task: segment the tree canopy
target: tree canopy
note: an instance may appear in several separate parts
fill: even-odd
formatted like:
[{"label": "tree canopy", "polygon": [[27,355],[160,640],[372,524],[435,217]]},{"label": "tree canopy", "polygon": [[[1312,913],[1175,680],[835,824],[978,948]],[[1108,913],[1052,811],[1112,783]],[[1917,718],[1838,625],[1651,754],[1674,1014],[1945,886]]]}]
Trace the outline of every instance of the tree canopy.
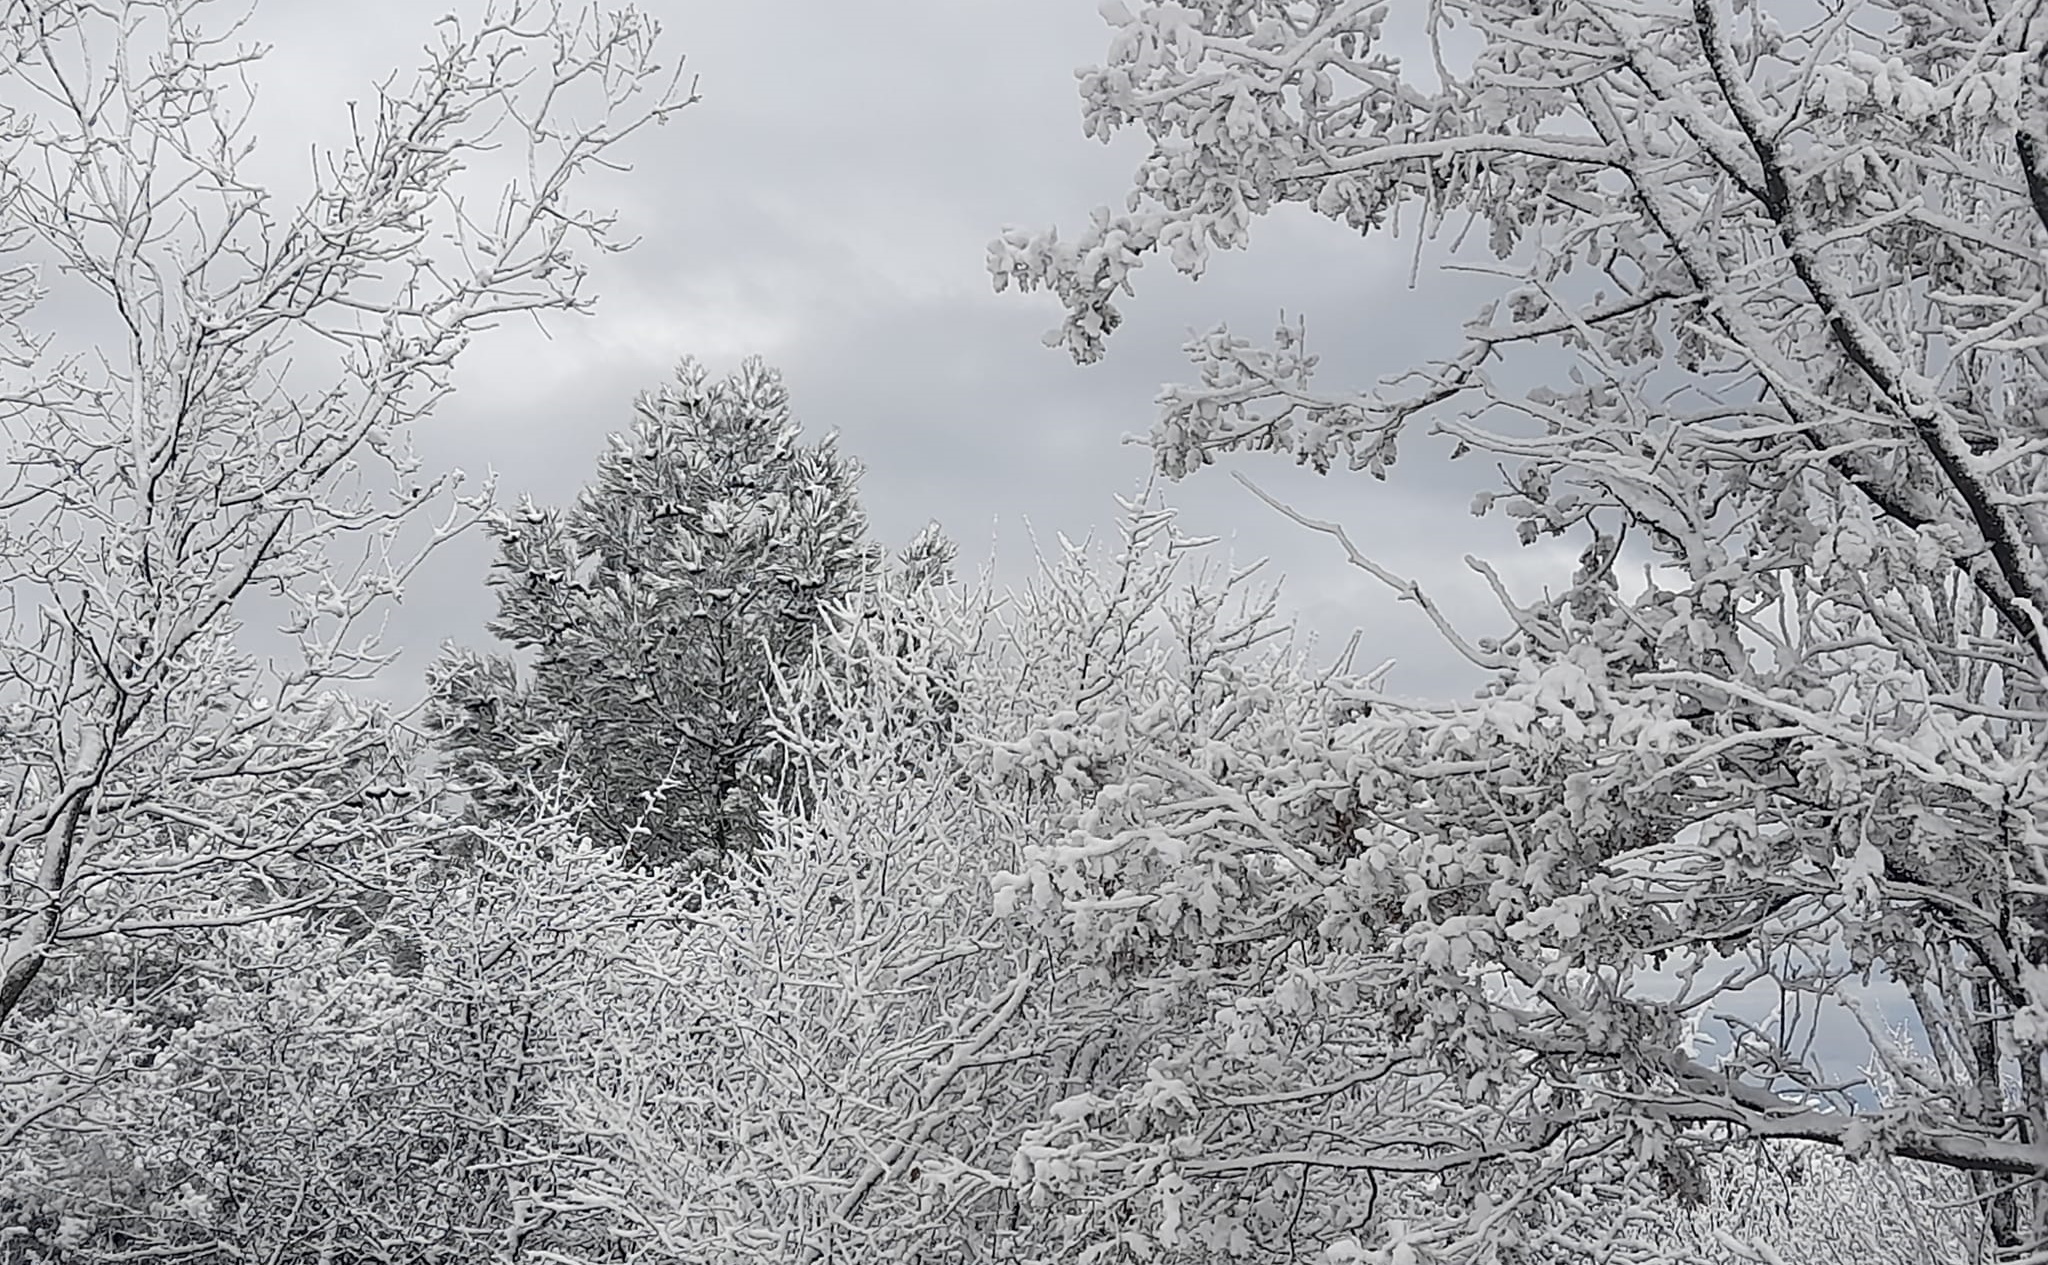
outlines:
[{"label": "tree canopy", "polygon": [[[1454,1194],[1398,1234],[1364,1234],[1367,1254],[1477,1261],[1531,1239],[1576,1188],[1641,1174],[1682,1191],[1699,1157],[1733,1138],[1817,1140],[1853,1156],[1916,1156],[1970,1175],[2012,1260],[2048,1247],[2048,1098],[2041,1059],[2048,1044],[2048,813],[2042,784],[2048,580],[2041,273],[2048,204],[2048,27],[2037,4],[1864,1],[1815,9],[1755,0],[1444,0],[1403,30],[1385,4],[1200,2],[1103,9],[1115,31],[1107,60],[1080,79],[1089,133],[1139,129],[1151,143],[1123,211],[1100,210],[1077,238],[1009,231],[990,248],[996,284],[1052,290],[1067,311],[1058,337],[1081,360],[1100,357],[1147,260],[1199,276],[1212,250],[1242,248],[1259,217],[1292,205],[1374,236],[1465,224],[1491,247],[1499,290],[1441,359],[1367,390],[1325,387],[1296,327],[1259,346],[1221,328],[1188,344],[1197,380],[1168,390],[1151,441],[1160,469],[1179,476],[1242,448],[1384,476],[1405,436],[1424,425],[1501,470],[1474,509],[1511,519],[1522,543],[1560,536],[1584,542],[1578,568],[1529,595],[1471,559],[1499,596],[1507,628],[1489,639],[1442,625],[1448,643],[1495,678],[1478,699],[1440,708],[1384,697],[1291,764],[1281,781],[1346,822],[1268,886],[1232,894],[1221,916],[1280,956],[1307,955],[1313,1013],[1386,1015],[1385,1066],[1440,1086],[1408,1108],[1310,1138],[1225,1126],[1230,1090],[1196,1065],[1185,1134],[1201,1165],[1349,1174],[1440,1173]],[[1342,1102],[1356,1087],[1301,1070],[1264,1089],[1275,1103]],[[1435,616],[1425,589],[1382,568],[1336,525],[1313,522],[1365,569]],[[1130,856],[1137,838],[1103,831],[1104,857]]]}]

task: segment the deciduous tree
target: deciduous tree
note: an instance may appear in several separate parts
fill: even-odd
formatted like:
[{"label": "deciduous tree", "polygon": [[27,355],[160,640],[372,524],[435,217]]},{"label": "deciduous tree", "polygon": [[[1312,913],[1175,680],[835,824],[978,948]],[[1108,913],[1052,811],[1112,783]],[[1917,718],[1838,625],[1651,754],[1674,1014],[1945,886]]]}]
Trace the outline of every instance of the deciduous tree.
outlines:
[{"label": "deciduous tree", "polygon": [[[1437,361],[1368,390],[1325,386],[1297,327],[1262,347],[1220,329],[1189,344],[1199,380],[1167,391],[1152,442],[1161,469],[1180,475],[1238,448],[1385,475],[1405,435],[1426,425],[1504,472],[1475,507],[1510,519],[1523,543],[1561,536],[1585,542],[1578,568],[1527,594],[1474,558],[1505,611],[1499,637],[1444,636],[1495,680],[1477,699],[1438,708],[1381,697],[1272,771],[1291,815],[1322,804],[1330,832],[1287,829],[1264,807],[1244,827],[1274,879],[1220,894],[1219,917],[1273,961],[1301,962],[1300,990],[1270,1005],[1324,1029],[1369,1012],[1384,1024],[1356,1049],[1411,1089],[1350,1109],[1358,1086],[1273,1042],[1253,1088],[1221,1052],[1176,1063],[1183,1122],[1150,1184],[1251,1171],[1355,1184],[1430,1174],[1437,1200],[1361,1226],[1352,1250],[1371,1260],[1632,1259],[1663,1250],[1578,1219],[1590,1192],[1650,1185],[1683,1192],[1707,1154],[1735,1139],[1818,1142],[1853,1157],[1912,1157],[1970,1177],[2003,1260],[2048,1252],[2048,809],[2042,785],[2048,624],[2043,249],[2048,243],[2048,14],[2039,4],[1860,1],[1816,9],[1761,0],[1442,0],[1401,32],[1385,3],[1197,2],[1103,8],[1115,30],[1109,59],[1081,78],[1090,133],[1139,128],[1152,143],[1123,212],[1100,211],[1077,238],[1007,232],[991,249],[996,283],[1052,289],[1067,310],[1059,337],[1084,361],[1101,354],[1140,266],[1161,255],[1189,275],[1290,204],[1373,236],[1460,226],[1491,246],[1500,290]],[[1380,566],[1336,524],[1309,523],[1434,618],[1427,591]],[[1141,834],[1089,829],[1104,859],[1141,854]],[[1213,1022],[1219,1052],[1248,1021],[1242,1007]],[[1343,1128],[1308,1128],[1308,1112],[1342,1110]],[[1121,1135],[1091,1127],[1075,1135],[1114,1152]],[[1866,1064],[1894,1087],[1871,1094]]]},{"label": "deciduous tree", "polygon": [[[449,391],[451,366],[475,336],[511,315],[582,311],[581,258],[614,245],[610,222],[577,201],[578,177],[688,100],[655,58],[656,24],[630,11],[574,13],[520,0],[437,25],[417,77],[364,92],[346,148],[321,159],[304,200],[285,206],[250,178],[251,74],[260,56],[206,0],[40,1],[8,5],[0,22],[0,86],[9,118],[0,201],[0,420],[9,462],[0,482],[0,706],[0,1037],[10,1048],[0,1092],[0,1134],[12,1139],[151,1054],[130,1044],[145,1028],[108,1018],[134,998],[36,996],[50,963],[88,952],[141,961],[212,929],[319,912],[400,870],[412,839],[392,776],[389,717],[344,692],[381,658],[365,619],[400,592],[418,557],[478,510],[411,457],[406,433]],[[25,1007],[42,1019],[71,1007],[109,1022],[69,1032],[63,1049],[30,1047]],[[280,616],[287,650],[265,665],[237,640],[244,618]],[[92,973],[52,975],[68,988]]]},{"label": "deciduous tree", "polygon": [[[1109,1095],[1184,1031],[1186,1007],[1138,973],[1104,970],[1109,951],[990,886],[1042,852],[1064,867],[1051,882],[1123,929],[1114,880],[1068,847],[1085,786],[1110,773],[1080,750],[1051,751],[1047,718],[1153,715],[1156,723],[1124,727],[1134,762],[1205,741],[1207,719],[1241,720],[1232,683],[1278,707],[1300,707],[1303,693],[1257,690],[1273,625],[1270,606],[1252,605],[1249,623],[1218,616],[1232,599],[1212,574],[1185,604],[1169,595],[1190,574],[1190,548],[1170,537],[1170,514],[1151,508],[1134,515],[1116,558],[1078,547],[1051,558],[1030,590],[1006,599],[912,586],[871,591],[826,637],[819,659],[792,680],[776,711],[776,736],[802,789],[771,811],[761,847],[723,879],[716,898],[620,945],[621,967],[577,995],[594,1009],[595,1044],[571,1062],[563,1094],[594,1152],[584,1197],[617,1210],[654,1245],[737,1261],[1062,1260],[1102,1245],[1149,1243],[1150,1202],[1074,1198],[1080,1156],[1060,1126],[1110,1105]],[[1123,952],[1157,966],[1214,947],[1134,933]],[[690,1032],[690,1059],[662,1057],[678,1032]],[[1160,834],[1199,827],[1198,814],[1155,823]],[[1240,656],[1239,673],[1227,680],[1208,670]],[[1180,706],[1194,681],[1204,702]]]}]

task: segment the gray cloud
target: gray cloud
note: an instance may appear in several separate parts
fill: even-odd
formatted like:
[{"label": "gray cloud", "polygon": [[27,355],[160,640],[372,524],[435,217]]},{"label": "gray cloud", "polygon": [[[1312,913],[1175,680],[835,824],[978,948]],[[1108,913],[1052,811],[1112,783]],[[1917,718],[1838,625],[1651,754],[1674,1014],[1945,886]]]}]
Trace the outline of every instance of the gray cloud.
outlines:
[{"label": "gray cloud", "polygon": [[[1285,312],[1304,315],[1332,383],[1359,384],[1451,349],[1481,287],[1432,274],[1410,292],[1405,243],[1369,242],[1302,213],[1262,223],[1252,251],[1217,259],[1203,283],[1149,274],[1104,364],[1079,368],[1038,340],[1058,316],[1049,300],[992,294],[983,264],[986,241],[1005,225],[1079,224],[1093,205],[1118,200],[1142,149],[1135,137],[1105,148],[1081,136],[1071,70],[1098,57],[1107,34],[1087,3],[1019,7],[990,0],[895,0],[883,5],[656,6],[705,99],[634,148],[635,171],[599,187],[640,246],[594,267],[595,318],[504,330],[469,353],[454,397],[419,442],[429,465],[498,470],[501,494],[563,503],[587,477],[606,434],[627,424],[632,396],[663,381],[678,356],[697,355],[720,369],[753,352],[783,368],[808,428],[835,431],[868,468],[864,495],[879,538],[897,543],[935,517],[978,559],[994,533],[1004,579],[1028,573],[1027,519],[1043,540],[1105,528],[1148,472],[1147,453],[1122,441],[1149,428],[1159,386],[1186,376],[1181,343],[1222,320],[1259,337]],[[1217,470],[1168,489],[1190,531],[1228,536],[1238,557],[1265,555],[1290,576],[1289,602],[1327,645],[1363,626],[1362,660],[1401,659],[1398,688],[1429,695],[1470,683],[1416,612],[1343,563],[1333,544],[1280,519]],[[1430,580],[1449,610],[1484,626],[1492,614],[1481,587],[1455,560],[1464,551],[1515,552],[1502,527],[1473,521],[1464,508],[1486,471],[1444,466],[1423,443],[1388,485],[1342,473],[1323,480],[1268,459],[1237,466],[1314,514],[1343,520],[1383,564]],[[251,31],[276,45],[265,66],[257,134],[294,156],[312,139],[337,140],[347,99],[394,67],[409,66],[427,34],[427,10],[396,0],[337,9],[303,0],[266,0]],[[385,691],[405,698],[439,640],[484,641],[486,542],[470,538],[432,562],[391,620],[388,640],[407,649]]]}]

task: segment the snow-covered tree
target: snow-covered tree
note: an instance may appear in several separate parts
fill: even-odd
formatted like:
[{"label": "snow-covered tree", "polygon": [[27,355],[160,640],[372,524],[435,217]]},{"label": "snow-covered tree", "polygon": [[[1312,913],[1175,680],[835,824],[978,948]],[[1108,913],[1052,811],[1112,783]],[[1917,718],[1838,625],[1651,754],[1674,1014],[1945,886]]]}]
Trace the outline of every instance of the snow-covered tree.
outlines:
[{"label": "snow-covered tree", "polygon": [[649,864],[704,863],[752,848],[773,770],[766,767],[768,703],[776,670],[793,667],[808,653],[829,606],[862,585],[876,571],[856,493],[859,470],[829,439],[803,444],[779,374],[754,359],[721,381],[685,360],[672,384],[640,398],[632,431],[614,437],[593,483],[566,514],[527,504],[493,521],[501,551],[491,579],[501,601],[492,635],[534,657],[530,682],[522,685],[510,660],[451,648],[432,672],[435,729],[480,808],[500,815],[561,780],[591,802],[586,824],[605,846],[625,848]]},{"label": "snow-covered tree", "polygon": [[929,721],[950,706],[946,654],[974,632],[938,597],[876,596],[832,634],[833,652],[860,659],[859,684],[837,671],[806,672],[808,684],[783,699],[777,724],[804,790],[770,804],[756,850],[727,867],[716,895],[685,914],[649,883],[665,919],[619,941],[620,966],[598,987],[579,988],[591,1044],[578,1051],[563,1088],[566,1119],[592,1155],[574,1199],[607,1208],[653,1252],[739,1262],[980,1259],[1010,1210],[1003,1193],[976,1179],[1007,1164],[1009,1145],[1030,1113],[1014,1106],[1043,1084],[1048,981],[1028,946],[991,919],[986,874],[1010,839],[975,808],[945,739],[934,740]]},{"label": "snow-covered tree", "polygon": [[[2042,286],[2048,215],[2048,11],[2032,0],[1861,0],[1816,7],[1762,0],[1443,0],[1402,14],[1365,0],[1204,0],[1140,6],[1109,2],[1110,58],[1081,78],[1090,133],[1142,128],[1152,144],[1123,211],[1100,210],[1077,238],[1009,231],[990,250],[996,283],[1055,291],[1068,312],[1060,337],[1083,360],[1100,355],[1139,267],[1159,254],[1190,275],[1287,204],[1374,235],[1468,229],[1491,246],[1500,289],[1441,359],[1372,388],[1325,387],[1297,326],[1261,347],[1220,329],[1189,344],[1199,381],[1167,390],[1152,440],[1160,468],[1177,476],[1237,448],[1385,475],[1404,433],[1426,424],[1504,475],[1474,506],[1513,520],[1520,540],[1581,539],[1578,568],[1527,594],[1474,558],[1505,610],[1499,637],[1444,635],[1495,682],[1470,702],[1426,707],[1374,695],[1349,720],[1301,735],[1270,775],[1293,814],[1328,813],[1322,837],[1258,808],[1242,829],[1271,880],[1215,894],[1222,944],[1252,936],[1272,962],[1306,962],[1294,991],[1260,1011],[1217,1011],[1215,1041],[1259,1054],[1261,1087],[1190,1051],[1173,1068],[1183,1123],[1169,1172],[1285,1174],[1300,1183],[1428,1177],[1432,1200],[1364,1219],[1339,1250],[1365,1260],[1649,1259],[1676,1249],[1583,1210],[1624,1190],[1690,1191],[1716,1149],[1740,1139],[1819,1143],[1851,1157],[1908,1157],[1969,1177],[2002,1260],[2037,1260],[2048,1244],[2048,812],[2040,770],[2048,728],[2048,467]],[[1356,1048],[1379,1091],[1318,1068],[1334,1029],[1368,1012],[1381,1022]],[[1435,616],[1425,589],[1387,571],[1336,525],[1317,523],[1362,567]],[[1142,833],[1090,830],[1099,865],[1145,853]],[[1095,1155],[1127,1146],[1114,1129],[1075,1126]],[[1171,898],[1136,885],[1132,907]]]},{"label": "snow-covered tree", "polygon": [[[74,1123],[130,1074],[147,1078],[165,1038],[154,1007],[201,968],[183,954],[213,933],[274,918],[325,919],[362,904],[408,863],[417,839],[386,715],[345,692],[382,656],[369,625],[429,549],[478,509],[411,457],[406,433],[448,390],[452,363],[476,335],[512,314],[581,311],[577,260],[616,239],[573,195],[581,174],[686,102],[655,58],[655,24],[630,12],[573,14],[521,1],[437,25],[418,76],[365,90],[348,144],[319,163],[304,201],[285,206],[249,178],[254,50],[238,35],[238,12],[197,0],[9,4],[0,20],[0,94],[7,122],[0,191],[0,428],[8,458],[0,487],[0,867],[0,1134],[10,1159],[32,1152],[37,1130]],[[286,643],[264,665],[237,644],[242,619],[279,618]],[[0,1186],[17,1193],[46,1178],[12,1170]]]},{"label": "snow-covered tree", "polygon": [[1665,1244],[1670,1253],[1728,1265],[1776,1265],[1776,1261],[1831,1265],[1967,1265],[1986,1258],[1986,1228],[1965,1175],[1945,1166],[1905,1161],[1888,1164],[1861,1163],[1822,1143],[1795,1142],[1740,1145],[1721,1155],[1704,1175],[1711,1191],[1705,1199],[1659,1201],[1636,1210],[1650,1236]]},{"label": "snow-covered tree", "polygon": [[[557,1103],[565,1060],[589,1047],[581,989],[636,995],[645,982],[614,970],[620,945],[648,928],[636,918],[668,900],[667,889],[590,850],[563,847],[569,825],[552,814],[515,830],[472,835],[466,865],[440,865],[438,849],[420,848],[408,870],[387,875],[372,920],[316,915],[185,931],[149,942],[105,940],[48,968],[65,986],[41,989],[17,1017],[18,1039],[0,1050],[0,1078],[27,1081],[48,1065],[68,1071],[0,1141],[0,1260],[47,1265],[162,1259],[201,1261],[457,1260],[599,1262],[619,1260],[616,1218],[561,1198],[585,1158]],[[108,1032],[125,1039],[110,1055]]]},{"label": "snow-covered tree", "polygon": [[[1339,1259],[1395,1218],[1419,1227],[1447,1194],[1439,1178],[1398,1165],[1376,1179],[1291,1156],[1400,1112],[1443,1122],[1453,1115],[1392,1061],[1387,1021],[1318,982],[1357,967],[1358,954],[1303,934],[1310,906],[1245,918],[1248,893],[1284,893],[1295,857],[1308,866],[1341,826],[1302,760],[1363,706],[1359,679],[1309,671],[1250,574],[1209,566],[1158,509],[1137,511],[1117,557],[1064,549],[1021,594],[884,597],[837,625],[823,656],[782,699],[775,727],[808,791],[770,814],[760,849],[724,876],[717,899],[680,913],[662,883],[574,880],[612,864],[592,850],[508,866],[536,891],[565,885],[550,907],[594,968],[559,1009],[576,1012],[558,1086],[574,1176],[554,1197],[652,1251],[733,1261],[1300,1260],[1328,1244]],[[1589,1181],[1551,1228],[1629,1258],[1757,1265],[1774,1259],[1951,1263],[1970,1260],[1968,1186],[1947,1169],[1852,1165],[1835,1154],[1765,1155],[1738,1147],[1656,1190]],[[640,912],[595,915],[619,899]],[[1263,1160],[1236,1148],[1259,1138]]]}]

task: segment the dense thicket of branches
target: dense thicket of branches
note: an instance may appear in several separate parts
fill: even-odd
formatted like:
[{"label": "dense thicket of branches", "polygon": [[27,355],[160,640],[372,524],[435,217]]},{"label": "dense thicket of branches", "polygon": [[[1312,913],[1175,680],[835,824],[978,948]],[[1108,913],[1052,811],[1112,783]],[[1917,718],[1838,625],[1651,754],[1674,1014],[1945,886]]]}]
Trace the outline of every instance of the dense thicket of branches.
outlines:
[{"label": "dense thicket of branches", "polygon": [[[776,702],[772,735],[804,793],[770,807],[758,847],[677,900],[676,878],[636,867],[548,808],[524,824],[442,825],[470,840],[463,866],[420,866],[374,923],[297,919],[198,935],[90,970],[147,979],[159,1044],[8,1153],[21,1259],[545,1259],[562,1261],[1243,1260],[1400,1259],[1366,1243],[1421,1225],[1468,1180],[1412,1170],[1379,1178],[1241,1161],[1247,1139],[1301,1146],[1428,1110],[1443,1081],[1391,1058],[1387,1020],[1319,981],[1346,961],[1340,950],[1274,955],[1241,910],[1250,894],[1276,891],[1338,823],[1300,786],[1304,756],[1355,712],[1362,682],[1306,669],[1264,595],[1146,508],[1129,520],[1116,552],[1065,551],[1017,595],[907,586],[869,593]],[[1764,1155],[1734,1151],[1667,1198],[1593,1158],[1527,1241],[1533,1255],[1710,1262],[1955,1262],[1972,1259],[1967,1187],[1929,1166],[1858,1170],[1831,1154]],[[57,1050],[106,1023],[110,1004],[74,978],[71,1003],[34,1017],[33,1046]],[[1111,823],[1145,844],[1135,855],[1102,845]],[[1301,1094],[1304,1080],[1347,1090]]]}]

